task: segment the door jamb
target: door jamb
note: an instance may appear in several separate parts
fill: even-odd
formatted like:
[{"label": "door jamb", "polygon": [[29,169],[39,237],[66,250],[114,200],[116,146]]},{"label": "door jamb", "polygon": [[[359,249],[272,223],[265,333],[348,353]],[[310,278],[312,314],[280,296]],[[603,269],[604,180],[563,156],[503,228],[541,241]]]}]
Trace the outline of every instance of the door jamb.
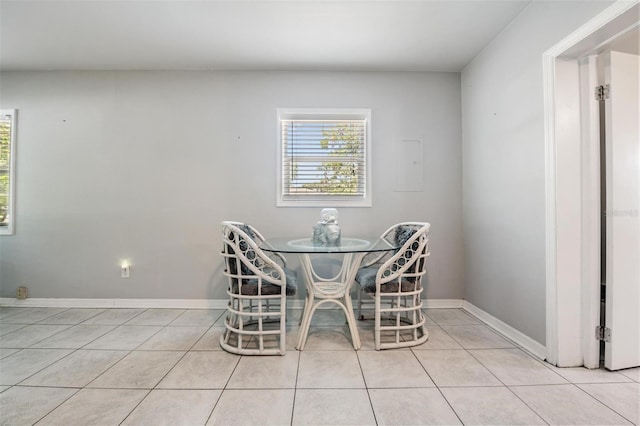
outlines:
[{"label": "door jamb", "polygon": [[[594,218],[592,212],[596,201],[591,197],[584,197],[586,191],[593,193],[592,182],[584,177],[593,161],[587,148],[591,141],[594,124],[589,120],[591,114],[580,101],[580,75],[581,64],[578,59],[590,49],[596,48],[600,42],[594,35],[603,34],[605,26],[634,8],[638,10],[639,0],[629,1],[619,0],[543,54],[545,145],[545,190],[546,206],[545,210],[546,270],[546,338],[547,362],[559,366],[585,366],[595,368],[594,362],[593,343],[589,339],[595,340],[591,325],[598,322],[592,317],[599,312],[599,273],[594,274],[593,261],[596,243],[599,263],[599,231],[594,236],[595,219],[599,230],[599,216]],[[595,278],[598,286],[596,297],[593,293]],[[597,202],[599,210],[599,189]]]}]

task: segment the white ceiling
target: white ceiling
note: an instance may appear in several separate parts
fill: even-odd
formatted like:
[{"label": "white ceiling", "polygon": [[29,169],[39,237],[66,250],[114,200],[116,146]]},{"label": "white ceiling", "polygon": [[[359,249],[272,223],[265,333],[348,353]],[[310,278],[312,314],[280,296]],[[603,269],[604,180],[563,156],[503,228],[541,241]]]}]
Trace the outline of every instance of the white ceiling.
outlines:
[{"label": "white ceiling", "polygon": [[5,70],[354,70],[459,71],[525,8],[532,0],[387,0],[369,1],[257,0],[253,1],[189,0],[0,0],[0,69]]}]

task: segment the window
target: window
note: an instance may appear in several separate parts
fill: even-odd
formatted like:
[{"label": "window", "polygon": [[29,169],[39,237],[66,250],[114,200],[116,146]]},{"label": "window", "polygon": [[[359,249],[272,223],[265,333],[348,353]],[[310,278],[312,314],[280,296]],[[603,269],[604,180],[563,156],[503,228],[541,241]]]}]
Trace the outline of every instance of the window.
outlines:
[{"label": "window", "polygon": [[0,235],[10,235],[14,233],[14,227],[15,217],[14,212],[15,184],[15,129],[16,110],[0,110]]},{"label": "window", "polygon": [[370,122],[370,109],[278,109],[278,122],[280,147],[279,158],[278,206],[323,207],[371,207]]}]

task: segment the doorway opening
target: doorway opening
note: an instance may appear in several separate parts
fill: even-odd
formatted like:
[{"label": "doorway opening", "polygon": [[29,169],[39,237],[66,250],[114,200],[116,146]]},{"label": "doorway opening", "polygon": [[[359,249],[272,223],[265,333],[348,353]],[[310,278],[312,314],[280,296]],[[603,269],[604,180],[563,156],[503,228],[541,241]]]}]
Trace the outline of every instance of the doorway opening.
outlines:
[{"label": "doorway opening", "polygon": [[[608,50],[620,50],[626,43],[638,54],[640,3],[619,1],[544,54],[546,172],[547,310],[547,361],[560,367],[579,366],[599,368],[603,345],[605,356],[612,345],[596,340],[600,326],[605,331],[621,311],[605,304],[613,288],[611,281],[620,268],[609,266],[616,253],[611,242],[621,234],[613,225],[619,218],[619,212],[611,202],[614,193],[606,188],[611,186],[610,171],[621,167],[612,167],[612,155],[606,143],[601,145],[600,130],[607,132],[606,125],[602,127],[600,109],[594,99],[594,88],[599,85],[596,60],[598,55]],[[640,310],[635,308],[612,334],[612,343],[624,341],[625,324],[640,324]],[[635,286],[625,299],[640,305],[640,292],[636,289],[640,284],[634,282]],[[611,108],[605,107],[601,115],[605,118],[612,116]],[[631,330],[631,334],[638,338],[638,331]],[[619,87],[615,93],[625,92]],[[638,70],[634,75],[637,83]],[[636,183],[639,176],[633,175]],[[640,160],[637,156],[635,168]],[[633,349],[624,353],[634,353]]]}]

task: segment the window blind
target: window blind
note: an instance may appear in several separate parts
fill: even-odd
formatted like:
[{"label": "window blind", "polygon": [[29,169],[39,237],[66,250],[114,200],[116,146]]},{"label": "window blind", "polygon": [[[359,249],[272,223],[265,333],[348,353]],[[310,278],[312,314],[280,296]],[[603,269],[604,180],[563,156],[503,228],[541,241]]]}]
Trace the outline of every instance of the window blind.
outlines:
[{"label": "window blind", "polygon": [[367,126],[366,119],[335,119],[322,120],[300,119],[282,119],[281,123],[282,139],[282,185],[283,196],[300,198],[337,197],[364,197],[366,188],[366,132]]}]

